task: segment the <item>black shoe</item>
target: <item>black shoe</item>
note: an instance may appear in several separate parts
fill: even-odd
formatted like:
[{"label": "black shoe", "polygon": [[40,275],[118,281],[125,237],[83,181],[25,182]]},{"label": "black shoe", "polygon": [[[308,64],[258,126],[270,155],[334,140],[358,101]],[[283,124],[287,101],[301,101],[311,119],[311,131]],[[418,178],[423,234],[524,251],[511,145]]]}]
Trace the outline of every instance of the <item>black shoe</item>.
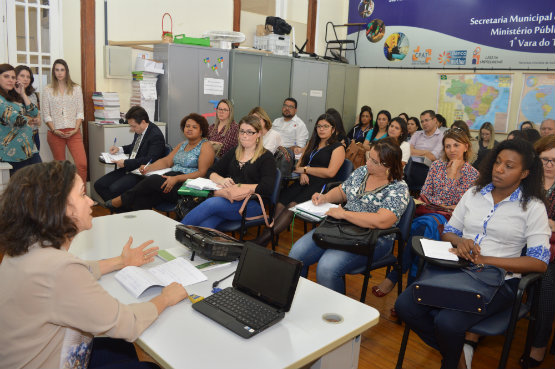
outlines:
[{"label": "black shoe", "polygon": [[110,210],[111,213],[115,213],[116,212],[116,208],[113,206],[112,201],[111,199],[106,201],[101,205],[103,206],[109,210]]},{"label": "black shoe", "polygon": [[522,368],[535,368],[541,365],[543,361],[544,360],[539,361],[528,356],[527,358],[525,355],[526,354],[523,354],[520,359],[519,361]]}]

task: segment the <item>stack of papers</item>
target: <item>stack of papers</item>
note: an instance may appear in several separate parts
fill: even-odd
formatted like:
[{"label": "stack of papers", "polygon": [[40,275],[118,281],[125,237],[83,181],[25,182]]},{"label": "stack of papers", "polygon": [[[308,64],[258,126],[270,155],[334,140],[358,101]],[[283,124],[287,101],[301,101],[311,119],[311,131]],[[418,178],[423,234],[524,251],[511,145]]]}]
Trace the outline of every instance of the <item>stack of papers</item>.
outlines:
[{"label": "stack of papers", "polygon": [[120,116],[120,101],[119,96],[117,92],[93,92],[92,96],[94,107],[94,112],[95,122],[99,124],[119,124]]},{"label": "stack of papers", "polygon": [[[132,71],[133,78],[132,85],[132,94],[130,100],[130,105],[135,106],[137,105],[143,107],[147,112],[151,120],[154,120],[155,107],[157,98],[157,92],[156,85],[158,77],[158,73],[142,71]],[[161,73],[163,73],[162,69]]]},{"label": "stack of papers", "polygon": [[[158,175],[163,175],[168,172],[172,170],[172,168],[163,168],[165,169],[161,169],[153,171],[148,172],[143,176]],[[140,175],[144,175],[139,171],[139,167],[131,172],[133,174]]]},{"label": "stack of papers", "polygon": [[178,257],[173,260],[149,269],[144,269],[140,267],[130,266],[124,268],[115,274],[115,277],[136,299],[147,289],[154,286],[166,286],[174,282],[176,282],[184,286],[190,285],[207,280],[207,277],[198,269],[189,262],[181,257]]},{"label": "stack of papers", "polygon": [[198,178],[191,180],[187,181],[187,187],[188,187],[199,190],[218,190],[222,188],[217,184],[209,179],[205,178]]},{"label": "stack of papers", "polygon": [[325,217],[325,215],[329,209],[339,207],[339,205],[330,203],[326,203],[318,205],[313,205],[312,200],[308,200],[308,201],[298,204],[294,208],[288,209],[294,212],[298,212],[321,219]]}]

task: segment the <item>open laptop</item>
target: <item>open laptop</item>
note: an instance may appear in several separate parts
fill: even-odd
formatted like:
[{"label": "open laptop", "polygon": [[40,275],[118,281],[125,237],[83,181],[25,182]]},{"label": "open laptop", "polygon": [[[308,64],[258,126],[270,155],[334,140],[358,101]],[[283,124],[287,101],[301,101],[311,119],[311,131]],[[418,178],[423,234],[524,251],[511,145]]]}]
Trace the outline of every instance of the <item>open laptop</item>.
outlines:
[{"label": "open laptop", "polygon": [[193,304],[193,308],[244,338],[249,338],[281,320],[290,309],[293,300],[300,275],[302,262],[254,244],[247,242],[243,249],[233,281],[233,287],[229,287]]}]

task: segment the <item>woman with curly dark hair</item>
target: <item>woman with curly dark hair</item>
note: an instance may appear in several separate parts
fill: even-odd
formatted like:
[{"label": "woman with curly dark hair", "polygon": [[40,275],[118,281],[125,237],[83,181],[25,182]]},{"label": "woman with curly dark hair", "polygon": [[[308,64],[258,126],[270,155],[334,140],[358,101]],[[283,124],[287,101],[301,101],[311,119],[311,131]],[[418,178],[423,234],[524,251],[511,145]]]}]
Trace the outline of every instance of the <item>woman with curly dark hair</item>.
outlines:
[{"label": "woman with curly dark hair", "polygon": [[[429,345],[439,350],[443,358],[442,368],[471,368],[472,347],[476,342],[468,343],[470,350],[467,356],[465,332],[484,319],[512,305],[516,290],[522,273],[545,272],[550,258],[549,245],[550,230],[544,201],[543,174],[541,161],[529,142],[519,139],[503,141],[485,158],[475,187],[469,189],[460,200],[443,232],[442,240],[453,244],[452,253],[475,264],[485,264],[504,269],[507,273],[504,283],[489,303],[486,314],[478,314],[439,308],[416,303],[413,296],[415,284],[410,285],[397,299],[395,308],[401,319]],[[527,252],[521,257],[524,248]],[[463,351],[465,345],[465,355],[461,355]]]},{"label": "woman with curly dark hair", "polygon": [[[154,261],[158,248],[149,246],[154,241],[148,241],[135,248],[131,248],[132,238],[124,245],[120,256],[98,261],[84,261],[68,252],[74,237],[79,233],[92,227],[92,200],[85,194],[85,186],[74,165],[67,161],[56,161],[23,167],[11,179],[0,199],[0,251],[6,254],[0,266],[0,329],[0,361],[3,368],[49,368],[76,367],[85,368],[97,366],[99,362],[117,364],[118,368],[152,368],[151,363],[139,363],[132,342],[166,309],[188,296],[182,285],[174,283],[163,289],[161,294],[146,302],[128,305],[123,304],[106,292],[96,280],[103,275],[127,266],[139,266]],[[108,338],[93,338],[103,334]]]}]

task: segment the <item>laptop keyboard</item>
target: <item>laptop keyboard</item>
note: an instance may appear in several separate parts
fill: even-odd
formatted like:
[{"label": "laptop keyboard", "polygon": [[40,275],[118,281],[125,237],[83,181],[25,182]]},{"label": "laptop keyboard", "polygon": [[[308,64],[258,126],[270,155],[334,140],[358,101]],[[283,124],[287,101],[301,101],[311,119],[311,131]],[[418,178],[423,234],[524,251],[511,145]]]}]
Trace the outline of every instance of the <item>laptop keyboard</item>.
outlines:
[{"label": "laptop keyboard", "polygon": [[235,318],[242,323],[255,329],[259,329],[279,317],[279,313],[277,311],[270,309],[258,302],[242,295],[232,288],[227,288],[204,299],[205,302],[227,313]]}]

